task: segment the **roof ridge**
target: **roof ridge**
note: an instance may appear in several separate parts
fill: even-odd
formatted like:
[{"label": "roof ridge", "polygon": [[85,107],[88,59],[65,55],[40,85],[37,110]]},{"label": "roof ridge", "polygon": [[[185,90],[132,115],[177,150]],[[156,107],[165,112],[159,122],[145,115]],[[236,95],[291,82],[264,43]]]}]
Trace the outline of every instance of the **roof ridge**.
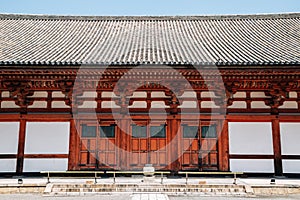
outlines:
[{"label": "roof ridge", "polygon": [[61,15],[27,14],[12,14],[0,13],[0,19],[16,19],[49,20],[78,20],[87,21],[96,20],[94,21],[103,20],[218,20],[241,19],[275,19],[296,18],[300,18],[300,12],[298,13],[284,13],[262,14],[239,14],[233,15],[235,14],[221,15],[190,15],[180,16],[182,15],[174,16],[93,16]]}]

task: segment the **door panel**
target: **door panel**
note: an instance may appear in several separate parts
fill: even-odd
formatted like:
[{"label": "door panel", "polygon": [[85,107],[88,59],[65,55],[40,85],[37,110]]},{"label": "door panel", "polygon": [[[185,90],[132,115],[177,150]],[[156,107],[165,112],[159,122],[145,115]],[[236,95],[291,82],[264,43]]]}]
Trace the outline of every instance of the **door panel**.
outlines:
[{"label": "door panel", "polygon": [[182,132],[181,148],[182,154],[181,160],[182,170],[218,170],[218,159],[217,140],[217,136],[216,129],[215,125],[211,125],[207,126],[203,125],[199,127],[200,126],[187,125],[183,125],[181,130]]},{"label": "door panel", "polygon": [[79,165],[82,169],[91,168],[101,169],[106,168],[115,168],[117,165],[117,151],[116,144],[115,129],[114,125],[97,126],[88,124],[83,124],[81,129],[80,152],[80,161]]},{"label": "door panel", "polygon": [[166,143],[166,137],[165,126],[157,125],[159,126],[151,126],[151,127],[144,125],[132,125],[131,132],[132,137],[131,142],[131,151],[133,155],[130,159],[130,163],[134,168],[139,169],[143,168],[147,164],[151,164],[157,169],[164,167],[167,163],[167,153],[165,149]]}]

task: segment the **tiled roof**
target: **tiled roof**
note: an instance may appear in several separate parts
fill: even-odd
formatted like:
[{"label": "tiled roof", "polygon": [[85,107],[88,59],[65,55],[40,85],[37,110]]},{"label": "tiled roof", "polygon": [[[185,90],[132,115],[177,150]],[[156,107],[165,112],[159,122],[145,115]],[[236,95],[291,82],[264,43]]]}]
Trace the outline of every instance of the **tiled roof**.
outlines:
[{"label": "tiled roof", "polygon": [[222,16],[180,16],[170,17],[166,16],[160,17],[108,17],[68,16],[18,15],[0,14],[0,65],[68,65],[91,64],[119,65],[154,64],[168,64],[172,65],[216,63],[222,65],[269,65],[300,64],[300,13],[291,14],[252,15]]}]

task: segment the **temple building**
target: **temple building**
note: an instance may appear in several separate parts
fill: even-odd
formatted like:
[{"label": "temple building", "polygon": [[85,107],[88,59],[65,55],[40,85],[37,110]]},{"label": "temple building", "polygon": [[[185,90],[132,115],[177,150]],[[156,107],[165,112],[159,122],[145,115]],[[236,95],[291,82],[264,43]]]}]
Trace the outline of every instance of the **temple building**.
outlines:
[{"label": "temple building", "polygon": [[279,175],[300,173],[300,13],[282,14],[206,16],[68,16],[0,14],[0,172],[21,174],[49,170],[140,170],[147,164],[151,164],[158,170],[165,170],[175,172],[188,170],[197,171],[235,171],[249,173],[262,173]]}]

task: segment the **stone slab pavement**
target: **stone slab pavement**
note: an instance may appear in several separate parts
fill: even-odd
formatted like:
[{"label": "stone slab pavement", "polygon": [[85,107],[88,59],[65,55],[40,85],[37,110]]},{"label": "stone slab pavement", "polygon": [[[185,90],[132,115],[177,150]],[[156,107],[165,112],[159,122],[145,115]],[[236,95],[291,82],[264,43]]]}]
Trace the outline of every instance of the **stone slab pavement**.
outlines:
[{"label": "stone slab pavement", "polygon": [[[211,178],[193,177],[189,177],[188,184],[198,184],[200,183],[221,185],[228,184],[233,184],[233,178]],[[237,185],[265,186],[269,186],[270,184],[271,178],[237,178]],[[94,178],[60,178],[54,177],[49,179],[51,183],[81,183],[94,182]],[[39,177],[22,177],[23,184],[46,185],[47,183],[47,178]],[[292,178],[279,178],[275,180],[275,185],[287,185],[300,186],[300,179]],[[117,177],[115,181],[116,183],[137,184],[142,183],[143,177]],[[181,178],[163,178],[163,184],[185,184],[186,182],[185,176]],[[0,186],[11,185],[18,185],[18,178],[0,178]],[[113,178],[98,178],[97,181],[98,184],[113,184],[114,182]],[[161,184],[161,177],[156,177],[152,182],[156,184]]]}]

